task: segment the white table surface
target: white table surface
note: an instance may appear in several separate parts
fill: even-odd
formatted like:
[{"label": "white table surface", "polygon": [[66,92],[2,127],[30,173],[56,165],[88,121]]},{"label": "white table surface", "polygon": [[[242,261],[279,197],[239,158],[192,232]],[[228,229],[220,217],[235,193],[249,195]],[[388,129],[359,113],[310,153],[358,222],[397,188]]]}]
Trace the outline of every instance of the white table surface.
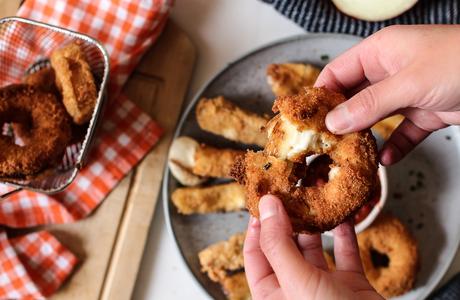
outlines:
[{"label": "white table surface", "polygon": [[[253,49],[281,38],[304,33],[299,27],[278,13],[271,7],[257,0],[177,0],[172,13],[172,19],[182,27],[188,34],[197,48],[198,56],[190,88],[188,100],[210,77],[230,62]],[[157,205],[134,292],[133,299],[209,299],[208,295],[200,287],[183,262],[175,243],[166,226],[161,197]],[[442,282],[444,282],[460,270],[460,253],[457,252],[456,258]]]}]

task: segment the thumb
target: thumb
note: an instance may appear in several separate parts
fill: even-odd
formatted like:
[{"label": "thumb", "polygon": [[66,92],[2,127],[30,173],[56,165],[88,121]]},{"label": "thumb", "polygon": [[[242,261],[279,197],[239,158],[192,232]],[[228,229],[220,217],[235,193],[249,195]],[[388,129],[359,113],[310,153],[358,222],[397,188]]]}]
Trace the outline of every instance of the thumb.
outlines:
[{"label": "thumb", "polygon": [[356,94],[347,101],[339,105],[327,114],[325,122],[327,127],[331,132],[337,134],[344,134],[358,131],[364,129],[369,128],[376,123],[401,108],[406,107],[411,103],[415,102],[419,92],[414,87],[414,85],[406,84],[401,80],[401,74],[397,74],[384,80],[369,86],[365,88]]},{"label": "thumb", "polygon": [[293,232],[291,223],[289,218],[284,208],[282,201],[277,197],[273,195],[269,194],[261,197],[259,204],[259,212],[261,224],[266,237],[270,237],[272,235],[279,237],[280,235],[287,236],[291,239]]},{"label": "thumb", "polygon": [[261,248],[273,269],[283,290],[291,291],[303,290],[298,286],[300,281],[303,285],[306,281],[298,280],[293,280],[293,278],[302,278],[307,272],[312,275],[311,279],[319,277],[319,271],[312,265],[306,262],[293,239],[292,229],[289,218],[280,200],[276,197],[272,195],[266,195],[261,198],[259,205],[259,209],[261,224],[260,242]]}]

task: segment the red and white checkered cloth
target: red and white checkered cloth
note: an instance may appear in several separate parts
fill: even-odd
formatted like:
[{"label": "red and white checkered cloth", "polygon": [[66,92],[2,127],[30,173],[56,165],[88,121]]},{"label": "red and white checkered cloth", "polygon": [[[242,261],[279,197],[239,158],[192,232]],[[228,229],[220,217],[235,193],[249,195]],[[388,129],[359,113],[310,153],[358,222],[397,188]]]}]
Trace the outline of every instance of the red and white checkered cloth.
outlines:
[{"label": "red and white checkered cloth", "polygon": [[[89,215],[101,202],[115,186],[148,152],[158,140],[162,132],[161,128],[125,96],[120,94],[121,88],[144,52],[154,43],[165,25],[172,0],[154,0],[146,1],[124,0],[26,0],[18,12],[19,16],[63,27],[86,34],[100,41],[109,53],[111,66],[111,79],[109,87],[109,98],[111,102],[102,122],[102,129],[91,154],[89,163],[79,174],[75,180],[64,192],[51,196],[24,191],[0,202],[0,224],[16,228],[50,224],[65,223],[76,221]],[[77,262],[77,258],[48,233],[43,231],[29,234],[18,238],[8,239],[5,229],[0,229],[0,299],[30,298],[35,299],[49,296],[58,288],[71,272]],[[0,186],[0,194],[10,189],[5,186]]]},{"label": "red and white checkered cloth", "polygon": [[42,299],[50,295],[59,288],[64,280],[71,272],[77,261],[76,257],[59,243],[59,241],[46,231],[39,231],[39,232],[28,234],[24,236],[8,239],[5,232],[0,232],[0,299]]}]

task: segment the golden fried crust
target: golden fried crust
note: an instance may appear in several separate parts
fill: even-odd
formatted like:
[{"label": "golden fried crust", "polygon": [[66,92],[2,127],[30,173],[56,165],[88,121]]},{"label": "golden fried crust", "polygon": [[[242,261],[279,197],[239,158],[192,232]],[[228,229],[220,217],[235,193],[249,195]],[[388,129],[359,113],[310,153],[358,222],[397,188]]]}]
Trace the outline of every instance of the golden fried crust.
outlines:
[{"label": "golden fried crust", "polygon": [[270,64],[267,68],[267,80],[271,87],[273,92],[277,96],[290,96],[299,93],[303,87],[312,87],[320,73],[321,70],[309,64],[303,64],[287,63],[285,64]]},{"label": "golden fried crust", "polygon": [[[265,148],[266,153],[285,159],[290,149],[302,141],[293,140],[294,144],[286,148],[288,135],[296,134],[300,132],[308,132],[311,136],[311,140],[308,146],[302,151],[288,158],[294,161],[300,162],[304,160],[305,156],[317,153],[317,154],[326,153],[326,149],[339,141],[340,137],[333,134],[328,130],[325,124],[325,118],[328,112],[338,105],[346,100],[344,96],[338,93],[322,88],[305,88],[302,92],[296,95],[277,98],[273,106],[273,112],[280,113],[270,120],[267,126],[268,138],[269,140]],[[306,140],[306,137],[301,138]]]},{"label": "golden fried crust", "polygon": [[229,276],[225,278],[221,281],[222,289],[223,287],[224,292],[229,300],[247,300],[251,299],[250,291],[246,277],[245,272],[239,272]]},{"label": "golden fried crust", "polygon": [[51,63],[56,75],[56,84],[62,93],[63,102],[68,113],[76,124],[81,125],[89,121],[96,104],[97,98],[97,90],[91,70],[83,52],[78,43],[71,43],[63,48],[53,51],[50,58]]},{"label": "golden fried crust", "polygon": [[375,130],[384,140],[388,140],[388,139],[391,135],[393,132],[404,119],[404,116],[400,115],[396,115],[389,117],[375,124],[372,128],[372,130]]},{"label": "golden fried crust", "polygon": [[54,70],[50,67],[46,67],[41,69],[36,72],[27,75],[22,79],[25,84],[31,85],[45,92],[51,93],[55,95],[59,95],[57,88],[55,84],[55,74]]},{"label": "golden fried crust", "polygon": [[325,88],[303,88],[298,94],[290,96],[277,97],[272,108],[275,113],[279,113],[297,126],[300,130],[305,129],[310,129],[323,132],[328,132],[327,128],[325,124],[325,117],[327,113],[341,103],[347,100],[343,95]]},{"label": "golden fried crust", "polygon": [[[247,200],[246,205],[250,213],[254,216],[259,217],[258,204],[260,197],[266,194],[274,194],[286,201],[290,201],[292,192],[295,185],[296,178],[293,170],[294,164],[286,160],[280,160],[273,156],[268,156],[261,151],[258,152],[248,151],[244,158],[237,160],[231,174],[239,182],[245,185],[245,189],[247,194]],[[285,205],[289,215],[291,207]],[[294,206],[291,212],[295,212]]]},{"label": "golden fried crust", "polygon": [[206,273],[211,280],[220,283],[228,299],[233,300],[241,300],[250,299],[250,293],[245,274],[244,272],[243,245],[245,237],[245,233],[239,233],[232,236],[226,241],[222,241],[212,245],[201,251],[198,254],[202,272]]},{"label": "golden fried crust", "polygon": [[30,134],[26,145],[21,147],[15,144],[11,137],[0,136],[0,176],[9,177],[23,177],[37,173],[62,157],[63,152],[71,137],[70,122],[63,106],[52,94],[42,92],[31,86],[22,84],[20,85],[11,85],[0,89],[0,123],[30,123]]},{"label": "golden fried crust", "polygon": [[245,233],[239,233],[232,236],[226,241],[222,241],[212,245],[199,252],[199,260],[202,268],[202,272],[205,272],[211,280],[218,282],[227,277],[227,274],[232,271],[237,271],[243,268],[243,253],[242,251],[245,237]]},{"label": "golden fried crust", "polygon": [[[358,235],[358,242],[362,261],[365,274],[370,283],[383,297],[387,298],[401,295],[413,288],[418,267],[419,259],[417,242],[400,220],[393,216],[384,214],[379,216],[370,227]],[[387,267],[379,266],[375,267],[371,258],[371,250],[387,256],[389,260]]]},{"label": "golden fried crust", "polygon": [[197,213],[202,214],[207,213],[224,211],[224,212],[244,210],[245,202],[245,192],[243,187],[237,183],[233,182],[231,183],[223,184],[207,187],[189,187],[179,188],[174,191],[171,196],[172,201],[180,213],[187,215]]},{"label": "golden fried crust", "polygon": [[267,124],[268,118],[256,114],[242,109],[237,106],[220,95],[219,97],[210,99],[202,98],[198,103],[196,109],[196,116],[199,126],[204,130],[224,137],[230,140],[247,144],[254,144],[262,147],[266,144],[267,138],[262,129]]},{"label": "golden fried crust", "polygon": [[[41,69],[36,72],[27,75],[22,79],[23,83],[33,86],[38,89],[44,92],[51,93],[60,99],[60,95],[55,84],[55,76],[54,71],[51,67],[47,67]],[[30,142],[31,134],[31,124],[27,124],[27,121],[22,123],[12,123],[12,126],[15,136],[19,137],[23,142],[28,143]]]},{"label": "golden fried crust", "polygon": [[[312,138],[315,143],[308,144],[296,155],[288,159],[284,155],[285,147],[286,135],[294,133],[280,129],[272,128],[268,144],[263,152],[247,152],[244,159],[237,160],[231,174],[237,181],[245,185],[247,196],[247,206],[251,214],[258,217],[258,204],[260,197],[266,194],[274,194],[281,199],[291,220],[295,232],[315,233],[332,229],[358,210],[366,202],[374,187],[377,174],[377,149],[375,140],[369,130],[338,136],[334,135],[325,129],[324,118],[328,111],[344,100],[344,97],[323,88],[307,88],[304,93],[290,97],[281,97],[276,100],[274,108],[281,113],[269,122],[290,122],[298,127],[296,132],[305,131],[311,131],[315,135],[320,135],[320,138]],[[301,169],[306,167],[304,162],[306,155],[327,153],[333,162],[330,166],[334,172],[334,176],[330,175],[329,180],[323,187],[307,187],[299,184],[306,172]],[[280,134],[273,134],[276,130]]]},{"label": "golden fried crust", "polygon": [[230,178],[230,171],[237,157],[244,155],[244,151],[229,149],[222,149],[216,148],[203,144],[202,143],[195,153],[195,164],[192,171],[195,174],[200,176],[222,178]]}]

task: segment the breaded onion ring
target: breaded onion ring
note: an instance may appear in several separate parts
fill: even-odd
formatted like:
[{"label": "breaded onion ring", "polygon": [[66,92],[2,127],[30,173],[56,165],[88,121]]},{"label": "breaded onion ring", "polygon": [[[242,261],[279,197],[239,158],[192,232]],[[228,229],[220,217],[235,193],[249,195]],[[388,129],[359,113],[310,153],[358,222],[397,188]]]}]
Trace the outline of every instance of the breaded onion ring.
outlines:
[{"label": "breaded onion ring", "polygon": [[31,125],[30,136],[26,145],[22,146],[16,145],[11,137],[4,136],[0,136],[0,176],[13,177],[23,177],[37,173],[50,164],[55,162],[61,158],[66,146],[70,139],[71,134],[70,127],[70,121],[62,104],[56,99],[54,95],[40,91],[31,86],[21,84],[19,85],[11,85],[0,89],[0,123],[23,123],[29,121]]},{"label": "breaded onion ring", "polygon": [[387,298],[401,295],[413,288],[418,266],[418,257],[417,243],[408,230],[397,218],[390,215],[380,215],[374,223],[367,229],[358,235],[358,242],[362,261],[365,274],[371,285],[376,289],[378,293]]},{"label": "breaded onion ring", "polygon": [[59,93],[55,84],[55,74],[54,70],[50,67],[45,67],[33,73],[26,75],[23,79],[23,83],[34,86],[36,88],[46,92],[52,93],[58,97]]},{"label": "breaded onion ring", "polygon": [[89,121],[91,117],[96,104],[98,93],[90,67],[86,59],[85,55],[78,42],[74,42],[69,44],[62,48],[51,52],[50,62],[55,72],[56,80],[56,84],[62,95],[62,100],[67,111],[77,125],[81,125]]},{"label": "breaded onion ring", "polygon": [[[272,110],[279,113],[268,123],[268,142],[263,152],[248,151],[243,159],[237,160],[232,171],[232,176],[245,186],[247,194],[247,206],[252,216],[259,217],[258,204],[260,197],[266,194],[274,194],[282,200],[292,223],[294,231],[307,233],[322,232],[334,228],[359,209],[368,199],[376,183],[378,163],[376,141],[369,130],[338,136],[328,131],[325,124],[326,113],[345,100],[343,95],[321,88],[305,88],[303,92],[297,95],[277,98]],[[303,186],[301,181],[305,178],[306,157],[314,154],[328,154],[332,161],[330,166],[329,181],[323,186]]]}]

